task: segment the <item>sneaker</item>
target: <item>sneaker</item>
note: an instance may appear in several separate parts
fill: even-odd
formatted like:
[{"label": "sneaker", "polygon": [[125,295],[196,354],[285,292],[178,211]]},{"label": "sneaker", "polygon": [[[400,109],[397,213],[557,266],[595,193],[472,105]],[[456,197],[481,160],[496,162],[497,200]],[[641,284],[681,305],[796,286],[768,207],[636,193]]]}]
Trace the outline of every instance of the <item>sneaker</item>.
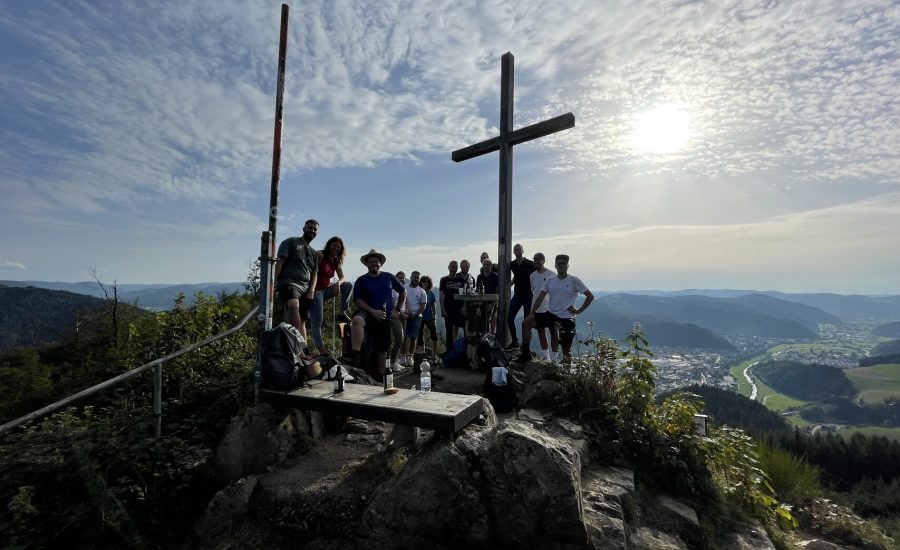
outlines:
[{"label": "sneaker", "polygon": [[513,351],[520,347],[520,345],[518,341],[514,340],[504,348],[504,351]]},{"label": "sneaker", "polygon": [[394,374],[402,373],[403,369],[399,362],[394,362],[391,367],[391,372]]}]

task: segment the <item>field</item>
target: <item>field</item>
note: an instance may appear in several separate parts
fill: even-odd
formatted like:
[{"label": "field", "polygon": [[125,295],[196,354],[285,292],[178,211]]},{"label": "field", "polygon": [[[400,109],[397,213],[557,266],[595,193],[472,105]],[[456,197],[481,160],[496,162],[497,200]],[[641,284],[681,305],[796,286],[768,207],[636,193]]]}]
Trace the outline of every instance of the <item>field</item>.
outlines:
[{"label": "field", "polygon": [[852,381],[859,391],[856,397],[867,404],[877,404],[889,397],[900,397],[900,364],[886,364],[860,368],[850,369],[844,371],[847,377]]},{"label": "field", "polygon": [[[759,381],[756,377],[753,377],[757,387],[757,400],[768,408],[775,411],[782,411],[788,408],[801,406],[806,403],[779,393],[775,390]],[[747,367],[756,362],[765,359],[772,350],[777,350],[783,346],[777,346],[768,350],[766,354],[762,354],[749,359],[730,369],[730,373],[735,377],[738,382],[738,393],[746,397],[750,397],[752,389],[750,384],[744,376],[744,371]],[[752,377],[752,367],[750,371]]]},{"label": "field", "polygon": [[883,436],[896,441],[900,441],[900,428],[880,427],[842,427],[837,430],[836,433],[845,437],[848,438],[854,433],[858,432],[868,436]]}]

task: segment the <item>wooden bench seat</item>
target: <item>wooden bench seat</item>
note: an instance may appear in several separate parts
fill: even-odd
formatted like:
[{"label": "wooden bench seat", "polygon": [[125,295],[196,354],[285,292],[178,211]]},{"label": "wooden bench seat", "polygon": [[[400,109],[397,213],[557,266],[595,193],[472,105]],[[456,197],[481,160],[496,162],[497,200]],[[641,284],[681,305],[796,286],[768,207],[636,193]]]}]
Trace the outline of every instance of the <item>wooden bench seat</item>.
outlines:
[{"label": "wooden bench seat", "polygon": [[309,381],[306,386],[285,392],[265,389],[259,389],[259,400],[271,404],[284,405],[298,409],[317,411],[332,415],[339,415],[388,422],[393,424],[433,429],[439,432],[452,434],[460,430],[480,415],[484,410],[482,397],[475,395],[464,395],[435,392],[423,395],[417,390],[400,389],[395,395],[385,395],[381,387],[357,384],[345,384],[345,391],[334,395],[332,382],[319,380]]}]

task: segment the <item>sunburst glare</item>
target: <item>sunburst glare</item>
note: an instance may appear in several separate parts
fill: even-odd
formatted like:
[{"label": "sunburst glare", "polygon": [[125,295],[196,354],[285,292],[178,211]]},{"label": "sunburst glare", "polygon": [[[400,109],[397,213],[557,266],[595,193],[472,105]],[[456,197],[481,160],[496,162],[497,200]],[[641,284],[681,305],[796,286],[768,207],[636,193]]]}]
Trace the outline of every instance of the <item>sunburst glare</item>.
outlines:
[{"label": "sunburst glare", "polygon": [[642,152],[661,155],[674,153],[684,148],[691,136],[690,117],[687,108],[682,104],[665,104],[639,114],[634,119],[632,135],[632,144],[634,148]]}]

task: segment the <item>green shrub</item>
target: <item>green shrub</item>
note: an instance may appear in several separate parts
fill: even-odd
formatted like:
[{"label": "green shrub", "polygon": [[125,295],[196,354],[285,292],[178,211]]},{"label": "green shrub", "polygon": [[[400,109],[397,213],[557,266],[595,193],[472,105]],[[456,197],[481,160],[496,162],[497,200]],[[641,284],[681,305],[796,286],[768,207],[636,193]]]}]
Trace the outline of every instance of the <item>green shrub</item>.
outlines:
[{"label": "green shrub", "polygon": [[763,442],[756,445],[761,467],[766,473],[770,483],[776,495],[784,502],[794,505],[799,505],[821,494],[822,490],[819,482],[821,473],[819,469],[810,465],[800,458],[789,452]]}]

